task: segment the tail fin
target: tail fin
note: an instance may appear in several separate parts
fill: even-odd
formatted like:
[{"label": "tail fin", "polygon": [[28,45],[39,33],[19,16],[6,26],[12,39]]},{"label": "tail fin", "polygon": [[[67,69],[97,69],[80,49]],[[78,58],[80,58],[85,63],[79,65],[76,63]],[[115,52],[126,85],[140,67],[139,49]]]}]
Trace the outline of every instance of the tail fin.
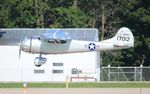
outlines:
[{"label": "tail fin", "polygon": [[102,41],[105,42],[109,42],[113,43],[114,47],[121,48],[121,49],[124,48],[129,48],[134,46],[134,38],[132,33],[128,28],[124,27],[123,27],[119,29],[117,33],[113,38],[106,40]]},{"label": "tail fin", "polygon": [[124,27],[120,29],[119,29],[117,33],[113,39],[114,40],[113,44],[114,42],[114,46],[123,47],[128,47],[126,48],[131,47],[135,46],[134,45],[134,38],[132,33],[128,28]]}]

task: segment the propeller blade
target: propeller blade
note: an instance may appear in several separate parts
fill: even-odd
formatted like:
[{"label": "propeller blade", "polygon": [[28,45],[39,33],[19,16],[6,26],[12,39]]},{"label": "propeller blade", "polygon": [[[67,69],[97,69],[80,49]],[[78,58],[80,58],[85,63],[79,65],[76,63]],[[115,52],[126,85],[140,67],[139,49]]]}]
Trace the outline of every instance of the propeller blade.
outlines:
[{"label": "propeller blade", "polygon": [[21,46],[20,44],[19,53],[19,61],[21,57]]},{"label": "propeller blade", "polygon": [[21,49],[22,41],[22,37],[20,37],[19,49],[19,61],[21,57]]},{"label": "propeller blade", "polygon": [[22,47],[23,42],[22,44],[23,40],[27,40],[27,37],[23,38],[25,39],[21,38],[20,39],[19,51],[19,61],[21,57]]}]

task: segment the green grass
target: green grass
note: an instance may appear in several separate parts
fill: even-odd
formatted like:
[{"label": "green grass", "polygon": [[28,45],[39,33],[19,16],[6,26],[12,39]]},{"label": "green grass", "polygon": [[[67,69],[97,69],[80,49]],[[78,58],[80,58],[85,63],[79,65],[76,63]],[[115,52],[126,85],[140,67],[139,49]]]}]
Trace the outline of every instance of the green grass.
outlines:
[{"label": "green grass", "polygon": [[30,83],[29,82],[28,87],[33,88],[65,88],[66,86],[66,84],[64,83]]},{"label": "green grass", "polygon": [[22,83],[0,83],[0,88],[21,88],[22,87]]},{"label": "green grass", "polygon": [[[141,82],[137,83],[136,81],[136,83],[132,82],[122,83],[121,82],[119,83],[115,82],[117,83],[113,82],[109,82],[103,83],[103,82],[101,83],[69,83],[69,88],[150,88],[150,83],[139,83]],[[28,83],[28,88],[66,88],[66,83]],[[0,88],[23,88],[23,84],[21,83],[0,83]]]}]

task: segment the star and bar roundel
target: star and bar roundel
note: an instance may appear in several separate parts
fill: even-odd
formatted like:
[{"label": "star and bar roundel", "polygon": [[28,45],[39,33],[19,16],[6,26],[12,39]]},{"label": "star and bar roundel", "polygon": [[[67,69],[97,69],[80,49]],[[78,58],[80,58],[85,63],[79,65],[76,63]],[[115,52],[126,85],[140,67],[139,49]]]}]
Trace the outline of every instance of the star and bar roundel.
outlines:
[{"label": "star and bar roundel", "polygon": [[88,47],[90,51],[91,50],[95,50],[96,48],[96,44],[94,43],[89,43]]}]

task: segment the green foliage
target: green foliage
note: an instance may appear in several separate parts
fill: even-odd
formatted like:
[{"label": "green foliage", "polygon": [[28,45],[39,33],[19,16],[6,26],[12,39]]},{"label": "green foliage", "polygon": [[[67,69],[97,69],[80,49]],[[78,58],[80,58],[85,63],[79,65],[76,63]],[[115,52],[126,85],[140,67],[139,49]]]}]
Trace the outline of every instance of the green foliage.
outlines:
[{"label": "green foliage", "polygon": [[35,23],[36,19],[35,20],[34,14],[33,7],[34,9],[33,5],[33,1],[31,0],[20,0],[22,1],[18,2],[14,8],[11,13],[13,14],[11,15],[15,15],[12,20],[16,23],[15,26],[18,27],[35,27]]},{"label": "green foliage", "polygon": [[[129,1],[126,8],[126,12],[124,13],[122,13],[122,20],[125,20],[122,23],[122,24],[127,26],[127,27],[131,28],[134,34],[135,38],[135,45],[133,50],[132,51],[132,60],[133,60],[130,65],[139,65],[143,63],[147,63],[148,66],[150,63],[150,48],[149,44],[150,44],[149,42],[150,38],[150,32],[149,28],[150,24],[150,5],[149,7],[150,1],[148,0],[132,0],[130,1]],[[128,57],[127,59],[129,59]],[[145,62],[142,62],[143,61]]]},{"label": "green foliage", "polygon": [[104,52],[103,52],[102,56],[103,54],[103,56],[101,64],[102,62],[102,66],[109,66],[107,65],[116,66],[120,66],[123,62],[121,60],[122,56],[120,51],[106,51]]},{"label": "green foliage", "polygon": [[88,27],[88,19],[89,19],[88,15],[87,15],[79,9],[77,8],[72,7],[66,8],[61,7],[59,8],[54,9],[56,10],[59,16],[57,20],[57,21],[61,26],[62,27],[69,28],[73,28],[78,27],[76,28],[84,27]]},{"label": "green foliage", "polygon": [[15,4],[15,1],[17,0],[1,0],[0,3],[0,27],[13,27],[13,26],[15,23],[11,20],[12,16],[11,13],[10,15],[11,10]]}]

